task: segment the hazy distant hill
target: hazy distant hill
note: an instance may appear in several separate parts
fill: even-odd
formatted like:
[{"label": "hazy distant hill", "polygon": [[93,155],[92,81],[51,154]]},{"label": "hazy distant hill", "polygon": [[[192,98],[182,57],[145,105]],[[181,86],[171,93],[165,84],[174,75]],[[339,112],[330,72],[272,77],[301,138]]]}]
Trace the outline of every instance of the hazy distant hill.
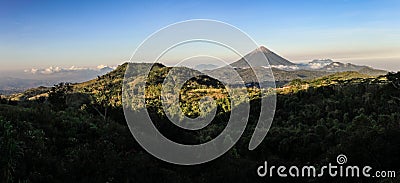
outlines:
[{"label": "hazy distant hill", "polygon": [[4,78],[0,78],[0,94],[4,94],[7,95],[15,93],[22,92],[27,89],[36,87],[41,86],[52,86],[54,83],[50,81],[46,80],[23,79],[18,78],[6,77],[2,77]]},{"label": "hazy distant hill", "polygon": [[388,73],[388,71],[381,70],[372,68],[368,66],[362,66],[349,63],[333,62],[332,62],[317,70],[329,72],[339,72],[352,71],[356,71],[360,73],[366,74],[374,76],[384,75]]},{"label": "hazy distant hill", "polygon": [[302,70],[290,71],[287,71],[274,68],[272,70],[274,74],[275,80],[278,81],[286,82],[289,81],[296,79],[311,79],[328,75],[333,73],[331,73],[322,71]]},{"label": "hazy distant hill", "polygon": [[362,68],[356,72],[358,72],[364,74],[370,75],[372,76],[376,76],[385,75],[389,72],[388,71],[376,69],[374,69],[370,67],[364,66],[366,67]]},{"label": "hazy distant hill", "polygon": [[328,65],[327,65],[320,69],[323,70],[334,72],[352,71],[356,71],[361,69],[365,67],[366,66],[360,66],[349,63],[343,63],[337,62],[333,62]]},{"label": "hazy distant hill", "polygon": [[201,64],[197,65],[193,68],[196,70],[201,71],[206,70],[210,70],[218,68],[219,66],[212,64]]},{"label": "hazy distant hill", "polygon": [[90,68],[81,68],[73,67],[69,68],[51,67],[44,69],[35,69],[27,70],[23,73],[19,74],[23,78],[7,77],[0,77],[0,94],[8,95],[17,93],[22,92],[28,89],[37,87],[41,86],[45,86],[49,87],[62,82],[71,82],[69,83],[83,82],[97,77],[105,74],[113,70],[113,68],[106,66],[99,67],[94,69]]}]

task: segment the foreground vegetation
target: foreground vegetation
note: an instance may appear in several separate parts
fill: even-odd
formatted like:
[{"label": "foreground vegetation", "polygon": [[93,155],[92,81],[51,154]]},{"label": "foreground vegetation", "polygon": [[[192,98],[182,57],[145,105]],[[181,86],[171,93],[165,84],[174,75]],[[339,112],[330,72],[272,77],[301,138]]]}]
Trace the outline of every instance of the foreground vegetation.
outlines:
[{"label": "foreground vegetation", "polygon": [[[348,73],[342,74],[345,78],[336,75],[311,81],[294,81],[277,96],[277,109],[273,124],[264,142],[255,151],[249,151],[247,147],[258,117],[259,103],[257,89],[249,89],[251,96],[252,113],[249,122],[249,126],[237,144],[226,154],[214,161],[196,166],[177,166],[158,160],[143,150],[131,135],[124,119],[121,100],[121,86],[124,67],[95,80],[79,84],[60,84],[32,99],[16,102],[2,98],[0,106],[0,182],[226,182],[263,182],[267,181],[290,182],[290,179],[259,178],[256,173],[257,168],[266,160],[272,165],[322,165],[336,162],[336,155],[346,154],[351,165],[368,165],[377,170],[395,170],[400,176],[400,73],[392,74],[379,78],[360,77]],[[195,88],[187,87],[181,95],[188,103],[181,105],[187,115],[193,117],[199,112],[195,105],[190,105],[201,96],[190,93],[199,88],[203,88],[202,93],[220,100],[220,110],[210,127],[195,132],[178,130],[172,126],[162,112],[155,110],[160,103],[153,97],[149,97],[147,101],[154,104],[149,110],[157,118],[159,130],[175,141],[188,144],[193,144],[209,140],[219,134],[229,116],[229,103],[223,87],[216,81],[210,88],[210,82],[206,83],[200,82],[205,78],[198,78],[191,81]],[[357,181],[376,182],[400,182],[396,179],[357,179]],[[356,180],[321,178],[319,182],[353,182]],[[157,82],[148,82],[154,90],[148,90],[156,94],[159,90]],[[168,68],[159,66],[156,74],[168,72]],[[298,179],[293,182],[312,182],[316,179]]]}]

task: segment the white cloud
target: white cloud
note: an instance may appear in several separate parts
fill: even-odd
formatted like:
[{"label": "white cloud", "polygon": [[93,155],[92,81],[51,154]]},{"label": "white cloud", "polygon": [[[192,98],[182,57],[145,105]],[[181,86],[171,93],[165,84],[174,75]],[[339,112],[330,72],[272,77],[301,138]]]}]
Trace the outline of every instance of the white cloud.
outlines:
[{"label": "white cloud", "polygon": [[295,65],[289,65],[291,66],[283,65],[271,65],[263,68],[276,68],[282,70],[290,71],[303,69],[308,70],[316,70],[321,69],[333,63],[333,65],[337,66],[341,66],[336,63],[335,63],[330,59],[317,59],[310,62],[304,63],[299,63]]},{"label": "white cloud", "polygon": [[48,75],[58,73],[62,73],[80,71],[94,71],[107,70],[111,70],[117,67],[110,67],[106,65],[99,65],[98,67],[92,68],[80,67],[72,66],[68,68],[64,68],[57,66],[51,66],[47,68],[37,69],[38,68],[27,69],[23,71],[27,73],[37,74],[41,74]]},{"label": "white cloud", "polygon": [[330,64],[318,63],[309,63],[307,64],[309,68],[314,69],[318,69],[322,68],[327,65],[328,65]]},{"label": "white cloud", "polygon": [[96,69],[100,69],[98,70],[105,68],[109,66],[104,65],[100,65],[96,67],[98,68]]},{"label": "white cloud", "polygon": [[272,68],[276,68],[284,70],[297,70],[300,68],[296,65],[292,66],[280,65],[271,65]]}]

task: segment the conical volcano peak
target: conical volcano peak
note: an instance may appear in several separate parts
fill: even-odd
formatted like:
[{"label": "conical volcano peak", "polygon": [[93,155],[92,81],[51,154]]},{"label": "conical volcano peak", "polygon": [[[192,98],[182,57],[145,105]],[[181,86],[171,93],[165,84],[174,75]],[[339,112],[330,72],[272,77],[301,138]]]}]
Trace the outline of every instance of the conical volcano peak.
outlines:
[{"label": "conical volcano peak", "polygon": [[256,50],[259,51],[266,53],[270,53],[271,51],[264,46],[261,46]]},{"label": "conical volcano peak", "polygon": [[[244,56],[244,58],[243,58],[238,61],[231,64],[234,67],[248,67],[248,66],[247,62],[251,63],[252,66],[257,66],[255,67],[263,66],[268,67],[269,65],[282,66],[295,66],[295,64],[280,56],[263,46],[261,46],[256,49],[250,53]],[[265,59],[268,59],[269,64],[267,63],[266,63]]]}]

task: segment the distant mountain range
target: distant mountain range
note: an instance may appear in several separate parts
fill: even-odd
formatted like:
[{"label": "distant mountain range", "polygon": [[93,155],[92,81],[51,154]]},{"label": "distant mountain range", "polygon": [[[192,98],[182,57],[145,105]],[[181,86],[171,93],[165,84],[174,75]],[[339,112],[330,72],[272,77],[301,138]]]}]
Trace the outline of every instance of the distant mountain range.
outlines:
[{"label": "distant mountain range", "polygon": [[[316,60],[306,63],[294,63],[286,59],[263,46],[261,46],[230,65],[232,67],[219,67],[213,64],[199,64],[194,69],[210,75],[212,77],[221,78],[234,84],[239,80],[231,72],[233,67],[242,78],[245,83],[264,82],[272,82],[270,78],[274,78],[278,86],[283,85],[295,79],[313,79],[339,72],[351,71],[355,71],[359,73],[373,76],[386,75],[387,71],[377,69],[367,66],[362,66],[349,63],[343,63],[334,61],[330,59]],[[51,86],[60,82],[83,82],[105,74],[115,69],[114,68],[102,65],[94,69],[72,67],[68,68],[50,67],[46,69],[33,69],[24,71],[28,74],[34,75],[33,79],[22,79],[7,77],[0,78],[0,94],[10,94],[20,92],[30,88],[41,86]],[[255,79],[254,70],[262,77]],[[269,63],[264,62],[266,57]],[[250,69],[250,64],[254,68]],[[273,73],[269,72],[271,68]]]},{"label": "distant mountain range", "polygon": [[[372,76],[386,75],[389,72],[377,69],[367,66],[361,66],[349,63],[336,62],[330,59],[314,60],[308,63],[300,63],[298,64],[291,62],[268,49],[263,46],[261,46],[230,65],[232,67],[236,70],[246,83],[259,82],[269,82],[272,77],[269,73],[271,68],[278,87],[296,79],[313,79],[339,72],[353,71]],[[228,80],[233,76],[228,73],[230,67],[227,66],[219,68],[206,72],[214,76]],[[257,72],[260,78],[256,79],[252,70]],[[266,63],[265,57],[267,58],[269,63]],[[250,64],[254,68],[250,70]],[[229,80],[232,82],[237,82],[233,80]]]}]

